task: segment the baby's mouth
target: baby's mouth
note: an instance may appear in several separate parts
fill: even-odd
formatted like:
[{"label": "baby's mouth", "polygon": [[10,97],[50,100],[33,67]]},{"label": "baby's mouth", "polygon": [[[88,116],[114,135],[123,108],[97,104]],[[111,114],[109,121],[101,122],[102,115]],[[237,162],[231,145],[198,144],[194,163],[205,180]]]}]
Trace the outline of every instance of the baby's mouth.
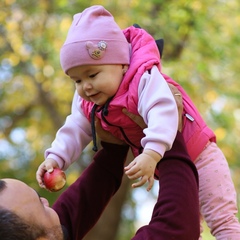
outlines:
[{"label": "baby's mouth", "polygon": [[94,97],[100,93],[98,91],[97,93],[89,95],[86,96],[89,98]]}]

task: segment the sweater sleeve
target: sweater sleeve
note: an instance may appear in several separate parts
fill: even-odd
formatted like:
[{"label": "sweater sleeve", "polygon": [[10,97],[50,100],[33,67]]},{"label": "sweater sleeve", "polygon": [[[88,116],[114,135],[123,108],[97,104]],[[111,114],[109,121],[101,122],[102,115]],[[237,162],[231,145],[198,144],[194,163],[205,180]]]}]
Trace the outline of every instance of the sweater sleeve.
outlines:
[{"label": "sweater sleeve", "polygon": [[101,215],[107,204],[111,198],[119,188],[121,184],[123,174],[124,164],[128,150],[128,146],[109,144],[111,143],[102,143],[103,148],[94,156],[94,160],[85,170],[81,175],[66,191],[62,193],[53,206],[53,208],[57,213],[60,219],[61,224],[67,229],[70,239],[71,240],[82,239],[87,232],[93,227]]},{"label": "sweater sleeve", "polygon": [[148,239],[167,240],[173,239],[182,240],[198,240],[200,233],[199,201],[198,192],[198,175],[196,167],[188,155],[182,134],[178,132],[177,134],[171,150],[166,152],[163,158],[159,163],[157,167],[159,172],[159,182],[160,184],[157,202],[154,207],[152,217],[148,225],[146,225],[140,228],[132,239],[133,240],[144,240]]},{"label": "sweater sleeve", "polygon": [[142,77],[139,84],[138,93],[139,100],[138,103],[138,110],[140,114],[143,118],[148,127],[144,129],[145,137],[140,141],[144,149],[150,149],[158,152],[162,157],[166,151],[170,149],[174,141],[177,132],[178,126],[178,112],[176,103],[171,91],[167,83],[161,74],[156,66],[151,69],[151,73],[146,72]]},{"label": "sweater sleeve", "polygon": [[51,147],[45,151],[45,158],[51,158],[57,161],[60,168],[64,170],[68,168],[70,164],[77,160],[83,150],[91,140],[91,128],[90,124],[88,120],[84,115],[81,108],[81,100],[76,91],[73,100],[71,114],[67,117],[64,124],[58,131],[55,139],[52,143]]}]

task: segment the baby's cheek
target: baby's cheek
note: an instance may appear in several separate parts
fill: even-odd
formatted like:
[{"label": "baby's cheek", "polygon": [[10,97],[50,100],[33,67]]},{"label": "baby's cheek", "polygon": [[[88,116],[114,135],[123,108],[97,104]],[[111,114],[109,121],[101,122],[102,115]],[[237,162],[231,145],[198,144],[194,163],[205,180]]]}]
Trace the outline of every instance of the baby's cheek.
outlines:
[{"label": "baby's cheek", "polygon": [[78,95],[82,98],[87,101],[91,101],[90,100],[86,95],[84,92],[84,90],[83,92],[81,88],[77,88],[76,90],[77,90]]}]

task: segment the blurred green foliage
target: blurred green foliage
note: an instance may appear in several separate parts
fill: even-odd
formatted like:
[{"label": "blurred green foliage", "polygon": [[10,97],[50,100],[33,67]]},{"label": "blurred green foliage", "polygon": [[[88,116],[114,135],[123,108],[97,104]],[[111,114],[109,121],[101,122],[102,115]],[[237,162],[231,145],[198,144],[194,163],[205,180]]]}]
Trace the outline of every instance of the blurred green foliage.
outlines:
[{"label": "blurred green foliage", "polygon": [[[240,156],[239,148],[240,112],[240,82],[238,78],[240,74],[240,31],[240,2],[236,0],[205,0],[201,1],[195,0],[164,1],[160,0],[121,0],[82,1],[72,0],[49,1],[19,0],[1,0],[0,5],[0,167],[0,177],[13,177],[24,181],[36,189],[38,189],[35,178],[35,173],[38,166],[43,160],[44,150],[50,146],[57,130],[63,123],[67,114],[69,114],[74,87],[72,83],[62,71],[59,62],[59,51],[64,41],[74,13],[80,12],[86,7],[96,4],[102,4],[113,14],[120,27],[124,28],[136,22],[156,38],[163,38],[165,42],[162,64],[164,72],[168,74],[182,85],[192,98],[207,122],[213,129],[217,136],[219,145],[225,153],[232,171],[234,181],[239,193],[240,191],[239,174],[240,164],[238,160]],[[86,151],[76,165],[68,171],[68,185],[75,180],[82,168],[87,166],[90,157]],[[52,203],[58,194],[49,194],[44,191],[38,190],[43,194],[49,198]]]}]

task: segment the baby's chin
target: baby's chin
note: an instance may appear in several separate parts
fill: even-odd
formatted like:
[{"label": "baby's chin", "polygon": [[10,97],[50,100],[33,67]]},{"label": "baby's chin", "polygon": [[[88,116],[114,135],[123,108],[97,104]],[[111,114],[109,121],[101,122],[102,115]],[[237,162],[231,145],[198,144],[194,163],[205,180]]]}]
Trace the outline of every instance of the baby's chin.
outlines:
[{"label": "baby's chin", "polygon": [[90,99],[91,102],[99,106],[102,106],[106,104],[108,100],[109,99],[95,99],[97,98],[93,99],[94,98]]}]

